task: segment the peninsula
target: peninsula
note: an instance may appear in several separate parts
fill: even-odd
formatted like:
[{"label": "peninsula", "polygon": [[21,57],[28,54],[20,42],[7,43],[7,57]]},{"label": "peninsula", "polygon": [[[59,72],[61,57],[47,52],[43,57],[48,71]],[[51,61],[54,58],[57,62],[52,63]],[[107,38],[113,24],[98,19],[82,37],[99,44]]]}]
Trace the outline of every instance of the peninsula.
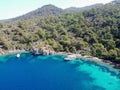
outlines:
[{"label": "peninsula", "polygon": [[53,54],[56,52],[65,52],[70,53],[68,52],[80,54],[83,56],[91,56],[99,58],[104,60],[107,62],[113,62],[117,64],[120,64],[120,0],[116,0],[104,5],[99,4],[90,6],[89,7],[89,8],[80,9],[76,8],[72,9],[62,9],[50,4],[51,5],[46,5],[22,16],[6,20],[1,20],[0,27],[0,54],[4,54],[12,52],[10,51],[11,49],[13,53],[14,52],[18,52],[20,49],[20,52],[26,50],[31,52],[35,52],[35,54],[41,54],[46,55]]}]

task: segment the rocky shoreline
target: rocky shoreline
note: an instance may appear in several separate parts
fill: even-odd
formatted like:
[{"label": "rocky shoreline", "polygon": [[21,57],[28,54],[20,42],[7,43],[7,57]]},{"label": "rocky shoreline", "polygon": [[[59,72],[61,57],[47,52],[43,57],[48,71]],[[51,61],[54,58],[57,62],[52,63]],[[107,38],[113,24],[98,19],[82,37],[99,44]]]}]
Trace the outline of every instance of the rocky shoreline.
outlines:
[{"label": "rocky shoreline", "polygon": [[120,72],[120,64],[107,60],[100,59],[96,57],[90,56],[82,56],[81,54],[69,53],[63,52],[59,52],[55,54],[58,55],[66,55],[67,57],[66,56],[65,61],[74,60],[78,58],[84,59],[90,61],[97,62],[98,64],[98,62],[102,64],[106,64],[112,66],[114,68],[119,69]]},{"label": "rocky shoreline", "polygon": [[24,50],[5,50],[3,51],[4,50],[0,51],[0,55],[4,55],[16,53],[23,53],[28,51]]},{"label": "rocky shoreline", "polygon": [[35,50],[31,51],[21,50],[3,50],[5,51],[0,51],[0,55],[5,55],[15,53],[20,53],[29,52],[36,56],[37,55],[46,55],[44,56],[49,55],[65,55],[68,57],[64,59],[67,61],[72,60],[76,60],[74,59],[79,58],[92,61],[97,62],[99,62],[107,64],[113,67],[113,68],[120,69],[120,64],[107,60],[100,59],[96,57],[90,56],[83,56],[80,54],[71,53],[61,52],[57,52],[50,50],[41,50],[37,51]]}]

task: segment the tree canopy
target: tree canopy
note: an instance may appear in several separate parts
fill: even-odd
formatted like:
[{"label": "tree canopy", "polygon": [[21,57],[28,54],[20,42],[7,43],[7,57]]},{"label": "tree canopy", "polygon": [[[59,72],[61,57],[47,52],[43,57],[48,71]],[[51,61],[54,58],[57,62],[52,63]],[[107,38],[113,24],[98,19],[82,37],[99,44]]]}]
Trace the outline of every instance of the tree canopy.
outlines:
[{"label": "tree canopy", "polygon": [[[10,49],[14,47],[18,48],[31,48],[31,45],[34,45],[35,42],[44,42],[49,44],[54,50],[59,51],[75,52],[81,50],[81,52],[94,56],[96,56],[100,58],[112,60],[119,62],[120,62],[120,0],[116,0],[112,2],[101,7],[93,8],[93,9],[76,12],[72,13],[73,12],[69,12],[63,13],[59,15],[54,15],[43,17],[35,17],[31,19],[25,20],[20,20],[15,22],[5,23],[0,23],[0,36],[0,44],[3,45],[2,49]],[[4,38],[1,37],[5,36],[4,37]]]}]

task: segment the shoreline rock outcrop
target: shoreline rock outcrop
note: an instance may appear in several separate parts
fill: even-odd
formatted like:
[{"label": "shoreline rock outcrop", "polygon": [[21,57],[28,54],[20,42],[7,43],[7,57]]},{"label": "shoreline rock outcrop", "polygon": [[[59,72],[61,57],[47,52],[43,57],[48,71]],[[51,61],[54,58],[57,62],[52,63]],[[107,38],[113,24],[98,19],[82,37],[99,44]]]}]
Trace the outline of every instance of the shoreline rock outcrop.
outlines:
[{"label": "shoreline rock outcrop", "polygon": [[36,56],[37,55],[54,55],[55,53],[56,52],[52,49],[51,49],[49,45],[44,45],[43,43],[41,44],[35,45],[31,51],[32,54]]},{"label": "shoreline rock outcrop", "polygon": [[37,55],[54,55],[55,53],[55,51],[51,50],[45,50],[33,49],[31,52],[32,54],[36,56]]}]

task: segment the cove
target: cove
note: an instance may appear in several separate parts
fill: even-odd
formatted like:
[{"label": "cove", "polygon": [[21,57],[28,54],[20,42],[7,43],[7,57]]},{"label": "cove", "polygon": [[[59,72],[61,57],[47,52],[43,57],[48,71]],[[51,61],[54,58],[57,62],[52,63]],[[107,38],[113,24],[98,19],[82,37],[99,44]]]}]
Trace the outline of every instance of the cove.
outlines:
[{"label": "cove", "polygon": [[54,55],[52,56],[34,56],[29,53],[22,53],[20,58],[16,58],[16,54],[1,56],[0,57],[0,90],[120,90],[120,74],[115,72],[117,71],[116,70],[107,66],[98,64],[96,63],[80,59],[79,59],[72,61],[64,61],[65,56]]}]

